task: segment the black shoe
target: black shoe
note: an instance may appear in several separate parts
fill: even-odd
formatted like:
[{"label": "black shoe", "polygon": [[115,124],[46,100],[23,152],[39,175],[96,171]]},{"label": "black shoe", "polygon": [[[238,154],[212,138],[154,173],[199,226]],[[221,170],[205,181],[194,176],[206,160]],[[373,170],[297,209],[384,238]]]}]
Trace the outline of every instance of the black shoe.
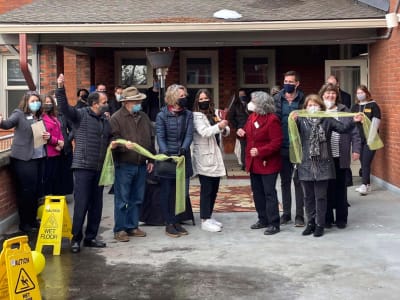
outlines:
[{"label": "black shoe", "polygon": [[179,223],[175,223],[177,224],[174,224],[174,226],[176,230],[181,235],[187,235],[189,234],[187,230]]},{"label": "black shoe", "polygon": [[341,229],[345,229],[347,225],[346,223],[342,222],[337,222],[336,227],[337,225],[337,228]]},{"label": "black shoe", "polygon": [[262,223],[259,221],[257,221],[257,222],[249,227],[252,229],[257,229],[266,228],[267,226],[267,225]]},{"label": "black shoe", "polygon": [[277,233],[280,232],[280,228],[275,226],[268,226],[268,228],[264,231],[264,235],[272,235]]},{"label": "black shoe", "polygon": [[313,235],[315,237],[320,237],[324,235],[324,226],[322,226],[316,225],[315,228]]},{"label": "black shoe", "polygon": [[282,215],[280,219],[280,223],[281,225],[285,225],[291,223],[291,216],[283,215]]},{"label": "black shoe", "polygon": [[305,223],[304,225],[304,217],[300,216],[296,216],[295,219],[295,227],[304,227]]},{"label": "black shoe", "polygon": [[91,247],[98,248],[102,248],[106,247],[106,243],[103,242],[95,239],[91,239],[93,240],[84,240],[84,244],[83,242],[84,247]]},{"label": "black shoe", "polygon": [[80,251],[80,243],[76,241],[73,241],[72,240],[70,249],[72,253],[79,253]]},{"label": "black shoe", "polygon": [[325,223],[324,227],[327,229],[333,228],[332,227],[332,223]]},{"label": "black shoe", "polygon": [[313,233],[315,229],[315,223],[311,222],[309,222],[306,227],[304,231],[303,230],[302,235],[307,236],[305,235],[309,235]]},{"label": "black shoe", "polygon": [[166,224],[166,228],[165,231],[167,236],[168,234],[168,236],[176,238],[181,236],[181,235],[177,230],[174,225],[175,224],[168,224],[167,226]]}]

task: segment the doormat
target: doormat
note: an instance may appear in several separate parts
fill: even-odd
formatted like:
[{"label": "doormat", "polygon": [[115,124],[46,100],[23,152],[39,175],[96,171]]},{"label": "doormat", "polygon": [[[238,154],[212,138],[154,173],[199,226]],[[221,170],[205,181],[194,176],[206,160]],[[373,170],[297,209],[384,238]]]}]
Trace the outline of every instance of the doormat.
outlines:
[{"label": "doormat", "polygon": [[[214,208],[214,212],[251,212],[255,211],[254,202],[253,203],[252,193],[250,185],[238,186],[232,186],[220,185],[219,190]],[[200,192],[200,185],[191,185],[189,193],[192,206],[193,212],[199,212]]]}]

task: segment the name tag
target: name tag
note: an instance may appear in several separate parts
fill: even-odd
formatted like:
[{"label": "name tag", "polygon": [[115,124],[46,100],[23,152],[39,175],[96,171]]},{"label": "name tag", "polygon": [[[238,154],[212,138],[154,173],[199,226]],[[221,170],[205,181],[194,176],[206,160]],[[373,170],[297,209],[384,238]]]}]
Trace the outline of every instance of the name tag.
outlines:
[{"label": "name tag", "polygon": [[27,116],[26,119],[28,120],[32,120],[33,118],[33,116]]},{"label": "name tag", "polygon": [[372,111],[372,109],[370,108],[365,108],[364,111],[364,113],[371,113]]},{"label": "name tag", "polygon": [[254,123],[255,128],[259,128],[260,126],[258,122],[256,120]]}]

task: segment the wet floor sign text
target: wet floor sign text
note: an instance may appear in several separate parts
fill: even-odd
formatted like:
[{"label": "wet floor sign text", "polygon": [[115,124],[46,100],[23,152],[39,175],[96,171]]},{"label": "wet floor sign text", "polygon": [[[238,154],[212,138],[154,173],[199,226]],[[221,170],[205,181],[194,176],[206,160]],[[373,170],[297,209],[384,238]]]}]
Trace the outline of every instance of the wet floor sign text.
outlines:
[{"label": "wet floor sign text", "polygon": [[40,300],[41,296],[36,274],[34,267],[31,251],[28,242],[28,236],[20,236],[6,240],[3,245],[3,249],[0,255],[0,299],[21,300]]},{"label": "wet floor sign text", "polygon": [[71,240],[72,236],[71,231],[72,227],[71,225],[71,221],[67,205],[65,196],[46,196],[45,201],[41,223],[38,236],[35,250],[41,253],[43,245],[48,245],[53,246],[53,255],[60,255],[62,238],[67,238]]}]

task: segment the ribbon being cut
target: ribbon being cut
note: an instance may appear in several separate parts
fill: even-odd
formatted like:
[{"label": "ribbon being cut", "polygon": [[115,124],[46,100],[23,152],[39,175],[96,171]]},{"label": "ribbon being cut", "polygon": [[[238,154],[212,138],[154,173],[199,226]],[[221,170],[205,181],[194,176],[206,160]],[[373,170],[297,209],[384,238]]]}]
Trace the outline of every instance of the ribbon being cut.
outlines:
[{"label": "ribbon being cut", "polygon": [[[292,112],[289,116],[288,120],[288,124],[290,145],[289,151],[290,157],[291,162],[296,164],[301,163],[302,159],[302,147],[299,133],[298,128],[296,122],[293,118],[293,114],[296,113],[298,117],[315,118],[323,118],[332,117],[336,118],[341,117],[353,117],[361,113],[335,112],[329,112],[329,113],[321,111],[321,112],[310,113],[305,110],[298,110]],[[377,129],[373,126],[374,124],[371,125],[371,121],[366,115],[362,113],[363,117],[362,125],[364,134],[367,138],[368,136],[367,144],[371,150],[377,150],[383,147],[384,145],[377,132]]]},{"label": "ribbon being cut", "polygon": [[[150,152],[141,146],[136,143],[132,143],[133,145],[133,150],[146,157],[152,159],[162,161],[170,159],[174,160],[177,163],[176,168],[176,191],[175,214],[177,215],[185,211],[185,199],[186,195],[185,186],[185,156],[168,156],[164,154],[160,154],[154,155]],[[111,185],[114,183],[115,173],[113,158],[112,154],[111,143],[107,150],[106,156],[104,161],[100,179],[99,181],[99,185]],[[116,142],[123,145],[129,143],[129,141],[122,139],[117,139]]]}]

